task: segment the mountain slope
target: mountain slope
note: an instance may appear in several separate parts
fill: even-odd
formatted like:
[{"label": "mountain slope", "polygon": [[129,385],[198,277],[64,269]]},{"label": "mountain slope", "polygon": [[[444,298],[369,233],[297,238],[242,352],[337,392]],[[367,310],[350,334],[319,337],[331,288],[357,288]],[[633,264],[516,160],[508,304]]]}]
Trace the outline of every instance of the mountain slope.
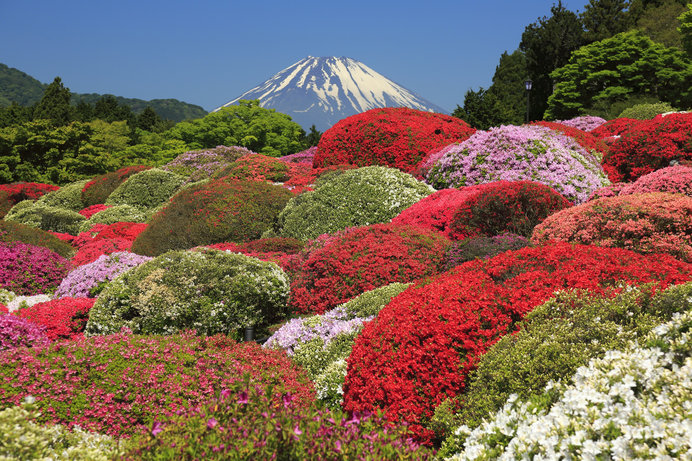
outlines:
[{"label": "mountain slope", "polygon": [[444,109],[426,100],[400,85],[390,80],[358,61],[345,57],[308,57],[281,71],[273,77],[215,110],[237,103],[241,99],[259,99],[261,107],[270,108],[289,115],[304,128],[308,128],[313,124],[322,131],[328,128],[339,120],[354,114],[381,107],[408,107],[425,111],[448,113]]}]

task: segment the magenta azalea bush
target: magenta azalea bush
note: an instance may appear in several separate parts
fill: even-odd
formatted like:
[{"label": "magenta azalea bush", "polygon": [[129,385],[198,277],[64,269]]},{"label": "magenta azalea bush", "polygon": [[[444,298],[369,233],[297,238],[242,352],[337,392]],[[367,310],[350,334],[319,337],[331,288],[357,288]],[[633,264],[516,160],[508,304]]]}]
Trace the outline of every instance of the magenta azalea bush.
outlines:
[{"label": "magenta azalea bush", "polygon": [[96,260],[90,263],[79,266],[67,274],[58,287],[55,293],[55,298],[74,297],[72,298],[94,297],[102,290],[107,283],[130,269],[138,266],[152,259],[151,257],[143,256],[125,251],[102,255]]},{"label": "magenta azalea bush", "polygon": [[9,314],[0,314],[0,351],[21,347],[43,346],[49,344],[49,341],[45,331],[45,327],[33,323],[25,319]]},{"label": "magenta azalea bush", "polygon": [[297,153],[284,156],[278,158],[278,159],[287,163],[291,163],[308,164],[312,166],[313,161],[315,154],[317,150],[317,146],[314,146],[307,149]]},{"label": "magenta azalea bush", "polygon": [[437,189],[460,187],[502,180],[510,181],[529,180],[541,183],[551,187],[574,203],[584,203],[593,191],[609,184],[607,177],[602,168],[597,154],[588,151],[572,138],[545,127],[532,125],[530,126],[503,126],[485,131],[478,131],[465,141],[448,149],[446,154],[432,167],[427,176],[427,182]]},{"label": "magenta azalea bush", "polygon": [[624,184],[618,195],[642,194],[641,193],[657,192],[676,193],[692,196],[692,167],[683,165],[676,165],[660,169],[640,177],[634,183],[628,184]]},{"label": "magenta azalea bush", "polygon": [[571,127],[579,129],[587,132],[593,130],[606,123],[606,120],[600,117],[594,116],[590,116],[589,115],[576,117],[568,120],[556,120],[555,122]]},{"label": "magenta azalea bush", "polygon": [[58,254],[47,248],[16,242],[0,242],[0,287],[13,292],[18,295],[32,295],[38,293],[48,293],[53,292],[72,267],[70,262]]}]

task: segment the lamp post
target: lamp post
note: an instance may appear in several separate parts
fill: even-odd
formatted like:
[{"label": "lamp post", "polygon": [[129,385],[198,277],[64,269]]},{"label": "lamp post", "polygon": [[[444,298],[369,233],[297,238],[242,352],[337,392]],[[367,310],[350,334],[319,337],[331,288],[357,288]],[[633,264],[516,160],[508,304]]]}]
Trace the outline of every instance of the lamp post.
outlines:
[{"label": "lamp post", "polygon": [[529,95],[532,88],[532,80],[528,79],[525,82],[527,106],[526,113],[526,121],[527,125],[529,123],[530,103]]}]

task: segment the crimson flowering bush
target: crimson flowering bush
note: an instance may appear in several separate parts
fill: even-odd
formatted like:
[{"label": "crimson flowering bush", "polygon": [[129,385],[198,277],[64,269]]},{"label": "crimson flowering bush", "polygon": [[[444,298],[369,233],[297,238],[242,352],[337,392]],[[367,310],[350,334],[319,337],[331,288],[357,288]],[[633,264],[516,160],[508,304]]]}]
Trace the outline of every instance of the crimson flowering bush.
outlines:
[{"label": "crimson flowering bush", "polygon": [[209,245],[207,247],[224,251],[229,251],[244,254],[265,261],[275,262],[280,267],[289,274],[294,273],[297,269],[296,267],[300,262],[299,254],[306,244],[303,241],[291,238],[279,237],[265,238],[242,243],[227,242]]},{"label": "crimson flowering bush", "polygon": [[640,123],[641,120],[629,118],[619,118],[608,121],[590,132],[593,135],[602,138],[618,137],[625,132],[634,128]]},{"label": "crimson flowering bush", "polygon": [[441,114],[421,111],[403,108],[378,108],[348,117],[338,122],[323,134],[314,157],[313,167],[320,167],[338,164],[353,164],[360,167],[374,165],[394,167],[406,172],[412,171],[431,149],[447,145],[451,142],[464,140],[476,131],[461,119]]},{"label": "crimson flowering bush", "polygon": [[32,322],[7,313],[0,313],[0,352],[10,349],[21,347],[37,347],[44,346],[50,343],[46,333],[45,328]]},{"label": "crimson flowering bush", "polygon": [[306,253],[305,258],[291,284],[291,306],[297,313],[323,313],[369,290],[396,282],[407,283],[437,273],[444,263],[444,253],[450,241],[441,234],[410,226],[387,224],[378,224],[348,229],[327,238],[324,245]]},{"label": "crimson flowering bush", "polygon": [[579,288],[601,293],[620,287],[622,283],[633,285],[655,282],[659,288],[688,281],[692,272],[692,266],[666,255],[646,256],[622,249],[556,243],[547,246],[506,252],[487,260],[475,260],[458,266],[450,271],[419,282],[397,296],[371,322],[366,323],[351,352],[344,389],[344,409],[349,410],[363,410],[384,409],[389,420],[408,422],[421,441],[428,443],[434,434],[427,427],[435,407],[447,398],[463,392],[467,376],[484,352],[502,336],[515,330],[517,322],[528,312],[549,299],[557,289]]},{"label": "crimson flowering bush", "polygon": [[21,183],[4,184],[0,184],[0,219],[16,204],[24,200],[35,200],[49,192],[59,189],[59,187],[54,185],[39,183],[31,183],[19,182]]},{"label": "crimson flowering bush", "polygon": [[77,425],[86,430],[108,434],[114,437],[127,437],[151,430],[155,421],[201,404],[224,389],[237,389],[240,383],[260,386],[267,394],[274,388],[273,401],[280,405],[282,393],[290,393],[299,408],[314,402],[314,389],[304,372],[290,361],[285,353],[263,349],[255,343],[237,343],[225,336],[201,337],[188,333],[174,336],[144,336],[121,334],[62,341],[45,348],[15,349],[0,355],[0,408],[18,404],[31,394],[42,414],[37,422],[63,425],[70,429]]},{"label": "crimson flowering bush", "polygon": [[132,241],[127,239],[115,237],[117,238],[105,238],[91,241],[83,245],[77,252],[71,261],[75,267],[90,263],[98,259],[100,256],[128,250],[132,247]]},{"label": "crimson flowering bush", "polygon": [[63,297],[63,298],[35,304],[17,311],[18,316],[38,325],[45,327],[45,334],[50,341],[54,341],[60,339],[74,339],[82,336],[87,322],[89,311],[93,306],[96,299]]},{"label": "crimson flowering bush", "polygon": [[18,295],[31,295],[39,293],[50,293],[55,289],[72,267],[69,261],[48,248],[16,242],[0,242],[0,288],[6,289]]},{"label": "crimson flowering bush", "polygon": [[313,146],[301,152],[280,157],[277,159],[284,162],[289,163],[307,164],[311,166],[313,163],[314,156],[317,150],[317,146]]},{"label": "crimson flowering bush", "polygon": [[111,206],[109,205],[99,204],[96,204],[89,206],[77,212],[82,215],[87,219],[91,218],[93,215],[97,213],[106,209],[111,208]]},{"label": "crimson flowering bush", "polygon": [[276,158],[260,154],[250,154],[242,157],[214,173],[213,178],[218,179],[222,178],[246,180],[252,180],[276,182],[284,182],[289,178],[291,169],[289,164],[283,162]]},{"label": "crimson flowering bush", "polygon": [[285,187],[297,195],[303,192],[314,190],[315,183],[323,174],[327,174],[333,171],[339,171],[355,169],[358,168],[354,165],[348,165],[344,164],[336,165],[331,165],[324,168],[313,168],[303,163],[291,164],[291,177],[283,183],[283,187]]},{"label": "crimson flowering bush", "polygon": [[607,121],[601,117],[593,116],[586,115],[577,117],[567,120],[556,120],[555,123],[561,124],[565,126],[575,128],[587,132],[592,131],[603,125]]},{"label": "crimson flowering bush", "polygon": [[604,247],[613,247],[624,248],[642,253],[666,253],[685,261],[692,261],[692,197],[677,194],[655,193],[649,193],[603,198],[591,201],[576,207],[563,210],[549,217],[534,229],[532,241],[535,245],[551,240],[567,241]]},{"label": "crimson flowering bush", "polygon": [[638,194],[652,192],[660,192],[684,194],[688,196],[692,196],[692,166],[681,165],[677,165],[660,169],[646,175],[639,177],[635,182],[630,184],[624,183],[619,193],[621,195]]},{"label": "crimson flowering bush", "polygon": [[667,167],[679,162],[692,161],[692,113],[676,113],[665,116],[658,116],[650,120],[641,120],[621,132],[621,136],[613,142],[609,151],[603,158],[603,166],[612,182],[634,181],[640,177],[659,169]]},{"label": "crimson flowering bush", "polygon": [[86,207],[99,204],[103,204],[111,193],[131,176],[137,173],[150,169],[149,166],[138,165],[125,167],[118,170],[97,176],[83,186],[81,193],[81,197],[82,201]]},{"label": "crimson flowering bush", "polygon": [[608,144],[604,142],[601,138],[597,137],[592,134],[572,126],[567,125],[563,122],[536,121],[531,123],[534,125],[540,125],[560,132],[571,137],[584,148],[595,153],[600,157],[609,149]]}]

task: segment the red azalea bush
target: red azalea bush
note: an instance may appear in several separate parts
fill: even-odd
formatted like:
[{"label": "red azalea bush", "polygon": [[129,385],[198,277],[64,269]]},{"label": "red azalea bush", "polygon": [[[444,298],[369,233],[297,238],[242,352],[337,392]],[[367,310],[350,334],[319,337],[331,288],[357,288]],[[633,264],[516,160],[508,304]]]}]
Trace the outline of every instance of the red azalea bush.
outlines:
[{"label": "red azalea bush", "polygon": [[117,222],[112,224],[104,224],[98,223],[94,225],[87,231],[79,233],[71,242],[74,247],[81,248],[88,244],[98,240],[107,239],[121,239],[128,240],[132,242],[137,238],[140,233],[144,231],[147,227],[147,223],[123,222]]},{"label": "red azalea bush", "polygon": [[291,307],[298,313],[314,313],[321,314],[367,291],[395,282],[407,283],[436,273],[443,267],[445,250],[450,243],[443,235],[410,226],[390,224],[378,224],[348,229],[326,238],[323,244],[316,244],[314,251],[307,250],[304,261],[291,284]]},{"label": "red azalea bush", "polygon": [[284,182],[283,186],[287,188],[296,195],[303,192],[313,190],[312,187],[320,176],[331,171],[340,171],[354,169],[358,168],[354,165],[345,164],[331,165],[324,168],[313,168],[309,165],[301,164],[291,164],[292,169],[291,176],[288,180]]},{"label": "red azalea bush", "polygon": [[541,121],[531,122],[534,124],[544,126],[548,128],[562,132],[564,134],[573,138],[582,146],[588,150],[599,152],[601,155],[608,151],[609,146],[601,139],[590,132],[586,132],[580,129],[565,125],[565,124],[557,122]]},{"label": "red azalea bush", "polygon": [[454,213],[450,227],[450,237],[459,240],[480,235],[491,236],[509,232],[527,237],[531,235],[534,227],[555,212],[570,207],[571,203],[563,196],[550,187],[543,184],[531,181],[498,181],[490,183],[486,183],[484,188],[477,193],[470,196],[459,205]]},{"label": "red azalea bush", "polygon": [[314,402],[314,389],[305,372],[291,362],[284,352],[263,349],[255,343],[237,343],[225,336],[200,337],[192,334],[153,337],[118,334],[58,342],[46,348],[16,349],[0,355],[0,409],[19,404],[28,395],[34,396],[41,413],[40,423],[61,424],[69,428],[79,425],[85,430],[107,434],[114,437],[127,437],[150,430],[154,422],[205,402],[225,389],[235,389],[241,384],[259,386],[267,393],[273,385],[276,404],[281,404],[281,393],[290,393],[298,407],[304,407]]},{"label": "red azalea bush", "polygon": [[557,289],[580,288],[602,293],[623,283],[634,284],[658,282],[659,288],[688,281],[692,272],[692,265],[681,262],[667,255],[643,256],[627,250],[559,243],[547,246],[506,252],[491,259],[467,262],[450,271],[420,282],[398,295],[370,322],[366,323],[351,352],[344,389],[344,409],[349,410],[385,409],[389,420],[408,422],[421,441],[430,442],[433,432],[425,427],[433,414],[435,407],[448,397],[458,395],[464,388],[466,378],[484,352],[503,335],[515,331],[517,322],[528,312],[548,299]]},{"label": "red azalea bush", "polygon": [[575,207],[561,211],[549,217],[534,229],[532,241],[535,245],[551,240],[567,241],[604,247],[613,247],[624,248],[642,253],[666,253],[685,261],[692,261],[692,197],[677,194],[655,193],[627,195],[597,199]]},{"label": "red azalea bush", "polygon": [[640,177],[656,170],[670,166],[677,162],[692,161],[692,113],[677,113],[664,116],[658,116],[650,120],[642,120],[622,132],[620,138],[613,142],[609,152],[603,157],[603,167],[612,182],[633,181]]},{"label": "red azalea bush", "polygon": [[605,123],[590,132],[593,135],[600,138],[608,138],[622,135],[623,133],[636,127],[641,121],[637,119],[625,118],[616,118]]},{"label": "red azalea bush", "polygon": [[0,314],[5,314],[9,313],[9,311],[7,307],[3,304],[0,304]]},{"label": "red azalea bush", "polygon": [[88,313],[96,300],[92,298],[77,298],[65,297],[63,298],[35,304],[26,308],[21,309],[17,312],[19,316],[35,324],[45,327],[45,333],[49,340],[54,341],[60,339],[73,339],[82,336],[88,319]]},{"label": "red azalea bush", "polygon": [[24,200],[35,200],[47,193],[59,189],[59,187],[54,185],[41,183],[31,183],[19,182],[21,183],[4,184],[0,184],[0,192],[7,192],[7,200],[11,201],[13,205]]},{"label": "red azalea bush", "polygon": [[275,237],[255,240],[243,243],[239,243],[227,242],[209,245],[207,247],[215,249],[244,254],[261,260],[274,262],[278,265],[285,271],[293,274],[296,270],[296,265],[300,263],[298,255],[304,247],[306,243],[293,238]]},{"label": "red azalea bush", "polygon": [[150,169],[150,166],[137,165],[125,167],[113,172],[111,172],[98,176],[86,183],[82,190],[81,197],[83,202],[87,207],[98,204],[103,204],[111,193],[131,176],[137,173]]},{"label": "red azalea bush", "polygon": [[88,219],[92,217],[95,214],[111,207],[111,205],[97,204],[86,207],[78,212],[78,213],[84,216]]},{"label": "red azalea bush", "polygon": [[54,291],[72,267],[69,261],[48,248],[16,242],[0,242],[0,287],[13,292],[18,295],[30,295],[50,293]]},{"label": "red azalea bush", "polygon": [[131,240],[115,237],[117,238],[108,238],[94,239],[80,248],[72,259],[72,264],[75,266],[80,266],[94,261],[102,255],[109,254],[116,252],[128,250],[131,248],[133,242]]},{"label": "red azalea bush", "polygon": [[461,119],[441,114],[421,111],[403,107],[401,108],[378,108],[348,117],[338,122],[322,135],[313,163],[314,168],[338,164],[353,164],[360,167],[374,165],[394,167],[409,173],[433,148],[446,146],[452,142],[466,140],[475,130]]},{"label": "red azalea bush", "polygon": [[10,314],[5,313],[0,315],[0,352],[10,349],[21,347],[38,347],[48,345],[50,342],[45,332],[45,328],[29,321]]},{"label": "red azalea bush", "polygon": [[273,182],[284,182],[290,177],[290,165],[276,158],[260,154],[250,154],[242,157],[214,173],[213,178],[216,179],[225,178],[247,180],[265,180]]},{"label": "red azalea bush", "polygon": [[692,166],[681,165],[677,165],[660,169],[639,178],[632,184],[624,184],[619,193],[621,195],[638,194],[652,192],[678,193],[692,196]]}]

